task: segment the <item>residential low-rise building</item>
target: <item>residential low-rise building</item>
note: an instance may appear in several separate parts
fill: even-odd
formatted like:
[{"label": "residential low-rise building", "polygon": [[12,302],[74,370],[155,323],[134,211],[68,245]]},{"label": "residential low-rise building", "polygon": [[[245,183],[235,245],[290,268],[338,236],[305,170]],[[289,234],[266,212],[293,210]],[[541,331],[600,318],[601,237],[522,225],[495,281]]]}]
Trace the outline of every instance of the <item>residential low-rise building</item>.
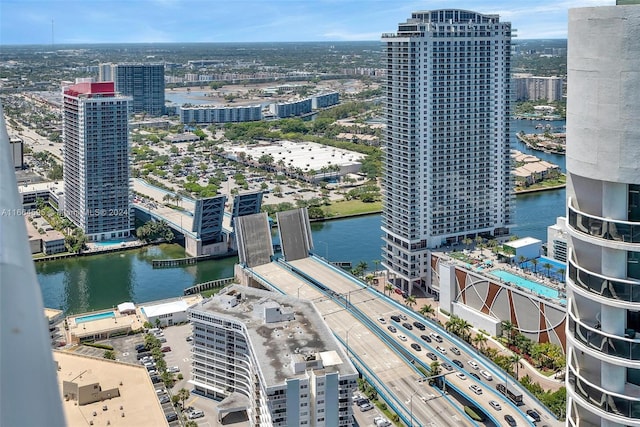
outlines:
[{"label": "residential low-rise building", "polygon": [[199,124],[238,122],[258,121],[262,119],[262,107],[259,105],[244,106],[224,107],[209,105],[201,105],[197,106],[187,107],[183,106],[179,107],[180,122],[184,124],[190,124],[192,123]]},{"label": "residential low-rise building", "polygon": [[[194,306],[188,310],[193,327],[192,376],[190,381],[198,393],[217,399],[224,399],[220,405],[226,408],[225,399],[234,399],[233,410],[246,410],[250,425],[293,426],[352,426],[352,394],[357,386],[358,373],[311,302],[262,290],[234,285],[222,290],[219,294]],[[220,411],[217,418],[221,422],[226,413]]]}]

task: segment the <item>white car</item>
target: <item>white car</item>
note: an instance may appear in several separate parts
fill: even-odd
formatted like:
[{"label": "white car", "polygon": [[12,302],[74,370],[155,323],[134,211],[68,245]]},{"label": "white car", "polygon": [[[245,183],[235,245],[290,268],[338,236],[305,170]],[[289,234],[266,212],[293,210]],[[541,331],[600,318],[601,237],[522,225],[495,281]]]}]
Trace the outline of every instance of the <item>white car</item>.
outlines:
[{"label": "white car", "polygon": [[383,317],[379,317],[378,320],[381,324],[385,324],[386,322],[386,321]]},{"label": "white car", "polygon": [[479,368],[479,367],[478,363],[473,360],[469,360],[468,363],[473,369],[478,370]]},{"label": "white car", "polygon": [[170,373],[176,373],[180,372],[180,368],[177,366],[173,366],[169,368],[166,370]]},{"label": "white car", "polygon": [[387,427],[392,425],[390,421],[383,417],[379,416],[375,417],[374,417],[373,421],[375,426],[378,427]]},{"label": "white car", "polygon": [[397,335],[398,339],[400,339],[402,341],[407,341],[407,337],[404,335],[401,334]]},{"label": "white car", "polygon": [[445,348],[438,346],[436,348],[437,352],[438,350],[441,354],[446,355],[447,353],[447,352]]},{"label": "white car", "polygon": [[188,418],[192,420],[195,419],[200,418],[205,416],[204,412],[200,410],[195,410],[191,412],[190,412],[188,416]]},{"label": "white car", "polygon": [[483,392],[481,388],[477,385],[475,384],[473,384],[468,388],[472,391],[477,395],[481,395]]},{"label": "white car", "polygon": [[461,372],[459,372],[455,375],[462,380],[466,380],[467,378],[465,374]]},{"label": "white car", "polygon": [[488,381],[492,381],[493,378],[491,374],[488,372],[484,370],[480,370],[480,375],[486,379]]},{"label": "white car", "polygon": [[489,401],[490,406],[492,406],[495,410],[500,411],[502,409],[500,403],[494,400],[490,400],[492,401]]}]

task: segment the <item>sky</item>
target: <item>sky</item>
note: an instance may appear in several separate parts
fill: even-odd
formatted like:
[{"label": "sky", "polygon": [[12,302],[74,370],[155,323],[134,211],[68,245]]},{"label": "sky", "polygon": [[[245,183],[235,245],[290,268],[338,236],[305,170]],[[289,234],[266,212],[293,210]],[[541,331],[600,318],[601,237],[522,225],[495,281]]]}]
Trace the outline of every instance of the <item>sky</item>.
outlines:
[{"label": "sky", "polygon": [[615,5],[615,0],[335,0],[0,0],[0,45],[41,44],[213,42],[349,41],[366,40],[379,40],[383,32],[396,32],[398,23],[405,21],[413,11],[449,8],[455,8],[500,15],[501,21],[509,21],[517,31],[517,39],[534,39],[567,38],[567,13],[569,8]]}]

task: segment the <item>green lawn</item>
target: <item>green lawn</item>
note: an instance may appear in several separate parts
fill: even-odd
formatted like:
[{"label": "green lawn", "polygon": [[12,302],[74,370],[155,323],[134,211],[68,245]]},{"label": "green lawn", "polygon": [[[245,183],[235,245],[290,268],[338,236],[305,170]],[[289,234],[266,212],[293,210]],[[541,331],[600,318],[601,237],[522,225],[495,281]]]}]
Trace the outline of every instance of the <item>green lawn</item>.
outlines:
[{"label": "green lawn", "polygon": [[369,203],[365,203],[358,200],[351,200],[345,201],[334,202],[329,206],[322,207],[328,218],[339,216],[345,216],[380,212],[382,208],[382,202],[380,201]]}]

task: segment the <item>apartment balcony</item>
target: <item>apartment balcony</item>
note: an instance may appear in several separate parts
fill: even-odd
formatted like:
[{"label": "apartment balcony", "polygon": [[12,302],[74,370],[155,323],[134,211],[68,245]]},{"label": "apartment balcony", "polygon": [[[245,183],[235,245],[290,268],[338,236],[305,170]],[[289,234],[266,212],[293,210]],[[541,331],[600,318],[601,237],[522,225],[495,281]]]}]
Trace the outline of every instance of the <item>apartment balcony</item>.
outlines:
[{"label": "apartment balcony", "polygon": [[568,276],[571,282],[577,287],[602,298],[601,303],[620,302],[638,304],[636,309],[640,309],[640,281],[607,277],[603,275],[592,272],[578,265],[574,259],[568,258]]},{"label": "apartment balcony", "polygon": [[588,381],[581,377],[570,366],[567,393],[573,398],[582,406],[589,408],[594,412],[598,414],[601,418],[613,420],[622,425],[640,426],[640,397],[631,397],[631,395],[627,395],[610,392]]},{"label": "apartment balcony", "polygon": [[569,198],[568,206],[569,214],[569,230],[579,234],[586,235],[596,239],[625,244],[635,244],[640,243],[640,223],[620,220],[614,220],[584,213],[575,208],[571,198]]},{"label": "apartment balcony", "polygon": [[568,318],[568,323],[570,334],[568,338],[576,342],[576,348],[589,353],[594,357],[599,358],[606,361],[608,359],[612,362],[616,362],[616,359],[623,359],[629,361],[640,361],[640,334],[632,329],[626,329],[624,338],[613,334],[606,333],[597,328],[597,324],[589,325],[582,319],[578,318],[569,309]]}]

